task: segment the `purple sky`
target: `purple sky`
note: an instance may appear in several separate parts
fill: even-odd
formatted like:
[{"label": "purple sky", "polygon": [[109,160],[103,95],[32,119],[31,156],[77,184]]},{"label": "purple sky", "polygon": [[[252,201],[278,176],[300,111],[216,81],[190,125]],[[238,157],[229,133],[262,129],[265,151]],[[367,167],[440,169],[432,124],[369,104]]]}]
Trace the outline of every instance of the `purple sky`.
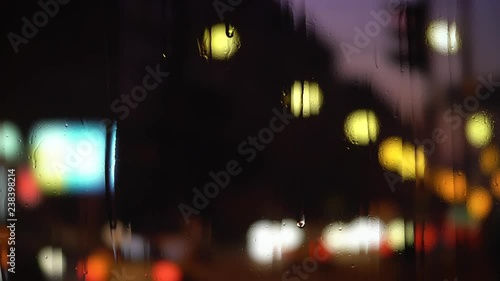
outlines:
[{"label": "purple sky", "polygon": [[[422,78],[418,73],[414,76],[410,87],[408,76],[401,75],[399,67],[387,61],[386,55],[391,48],[397,48],[397,42],[390,39],[390,27],[382,27],[380,34],[372,37],[369,45],[360,49],[360,54],[352,54],[350,63],[341,52],[337,57],[337,74],[354,79],[370,79],[381,96],[394,111],[409,112],[413,103],[413,111],[419,112],[426,101],[426,92]],[[333,47],[340,53],[340,44],[343,42],[354,45],[355,27],[364,29],[367,24],[374,19],[370,12],[377,12],[387,8],[389,0],[280,0],[283,3],[289,2],[292,6],[297,18],[303,15],[303,2],[305,1],[308,21],[314,24],[316,30],[326,44]],[[472,41],[473,79],[479,75],[486,75],[490,73],[500,74],[500,56],[497,52],[500,41],[500,34],[497,30],[498,17],[500,12],[500,1],[492,0],[470,0],[473,6],[471,10],[472,19],[467,21],[472,31]],[[432,59],[433,71],[432,76],[439,81],[444,89],[450,82],[450,72],[456,82],[460,77],[460,61],[458,56],[450,58],[436,55]],[[453,21],[457,14],[457,1],[430,1],[432,10],[433,18]]]}]

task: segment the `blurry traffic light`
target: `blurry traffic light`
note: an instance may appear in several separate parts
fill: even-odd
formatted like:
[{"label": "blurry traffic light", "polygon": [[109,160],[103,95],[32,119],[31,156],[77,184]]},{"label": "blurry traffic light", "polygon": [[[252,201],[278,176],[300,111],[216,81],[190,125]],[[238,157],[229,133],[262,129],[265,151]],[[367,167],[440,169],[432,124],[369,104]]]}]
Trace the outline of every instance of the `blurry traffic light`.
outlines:
[{"label": "blurry traffic light", "polygon": [[393,51],[389,54],[391,61],[395,62],[401,65],[406,65],[411,68],[418,69],[424,72],[429,71],[429,50],[426,41],[426,29],[429,23],[428,16],[428,4],[425,2],[420,2],[416,3],[408,3],[399,7],[399,13],[396,15],[398,23],[395,32],[399,42],[399,50]]}]

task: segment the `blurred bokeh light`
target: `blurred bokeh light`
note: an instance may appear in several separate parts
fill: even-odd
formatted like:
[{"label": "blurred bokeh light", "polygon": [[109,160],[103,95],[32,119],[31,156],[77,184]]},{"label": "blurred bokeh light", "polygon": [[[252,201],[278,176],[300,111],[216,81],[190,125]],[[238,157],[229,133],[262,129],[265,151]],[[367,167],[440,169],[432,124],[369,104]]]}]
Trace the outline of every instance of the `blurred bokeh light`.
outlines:
[{"label": "blurred bokeh light", "polygon": [[282,253],[290,252],[299,248],[302,244],[304,242],[305,236],[304,230],[296,226],[296,221],[289,219],[283,219],[281,223],[268,220],[261,220],[254,223],[249,229],[247,233],[247,247],[250,258],[255,262],[265,264],[270,263],[274,260],[280,260]]},{"label": "blurred bokeh light", "polygon": [[85,270],[86,274],[85,275],[85,281],[105,281],[109,279],[111,274],[111,270],[113,265],[113,257],[111,253],[106,250],[98,249],[91,253],[88,257],[86,261]]},{"label": "blurred bokeh light", "polygon": [[319,115],[324,101],[323,93],[318,83],[317,82],[307,81],[296,81],[291,85],[290,92],[284,94],[284,101],[285,105],[291,109],[292,114],[296,117],[301,117],[307,118],[314,115]]},{"label": "blurred bokeh light", "polygon": [[40,269],[45,276],[47,280],[62,280],[66,270],[67,262],[65,256],[60,248],[55,248],[51,246],[48,246],[41,249],[38,254],[37,258]]},{"label": "blurred bokeh light", "polygon": [[23,147],[23,143],[22,134],[20,129],[17,125],[10,121],[0,121],[0,160],[4,160],[5,162],[14,164],[18,162],[22,157]]},{"label": "blurred bokeh light", "polygon": [[405,249],[407,228],[404,219],[395,219],[388,223],[385,229],[385,235],[389,246],[391,250],[396,252],[401,251]]},{"label": "blurred bokeh light", "polygon": [[473,218],[477,220],[481,220],[485,218],[490,212],[492,208],[493,204],[491,196],[487,189],[480,187],[474,187],[470,192],[468,196],[466,206],[467,206],[467,210],[471,216]]},{"label": "blurred bokeh light", "polygon": [[181,268],[176,263],[169,261],[165,260],[161,260],[154,263],[151,269],[151,271],[152,279],[156,281],[181,281],[183,276]]},{"label": "blurred bokeh light", "polygon": [[420,251],[429,252],[434,250],[438,243],[439,239],[439,232],[437,228],[433,224],[427,223],[425,225],[417,224],[415,230],[415,247],[417,251],[422,252]]},{"label": "blurred bokeh light", "polygon": [[35,176],[29,168],[22,166],[17,171],[17,193],[19,202],[27,207],[32,208],[38,206],[41,202],[43,195],[40,189],[36,180]]},{"label": "blurred bokeh light", "polygon": [[403,142],[400,137],[388,137],[380,144],[378,156],[380,165],[387,170],[398,173],[402,178],[404,180],[415,180],[417,177],[422,178],[425,174],[426,160],[424,151],[422,147],[415,148],[415,146],[408,142]]},{"label": "blurred bokeh light", "polygon": [[484,147],[490,143],[493,136],[493,122],[490,117],[486,112],[481,112],[472,115],[468,118],[465,127],[465,131],[467,139],[471,145],[477,148]]},{"label": "blurred bokeh light", "polygon": [[121,247],[122,244],[124,240],[127,236],[130,236],[130,229],[124,226],[122,222],[121,221],[117,221],[113,227],[108,223],[107,223],[102,227],[101,232],[101,236],[102,240],[107,247],[111,249],[115,248],[116,247]]},{"label": "blurred bokeh light", "polygon": [[64,193],[83,194],[99,194],[104,192],[105,178],[105,161],[106,129],[104,125],[98,122],[88,121],[83,122],[55,121],[41,121],[34,125],[30,133],[30,147],[31,167],[38,184],[43,192],[48,195]]},{"label": "blurred bokeh light", "polygon": [[456,23],[451,23],[448,27],[448,22],[444,20],[435,20],[430,23],[427,29],[427,39],[431,48],[440,54],[447,55],[451,54],[455,54],[459,50],[460,44],[460,38],[458,33]]},{"label": "blurred bokeh light", "polygon": [[322,236],[331,253],[344,252],[354,254],[366,253],[370,251],[378,251],[384,234],[384,223],[377,218],[373,217],[360,217],[349,223],[337,222],[331,224],[325,228],[322,233]]},{"label": "blurred bokeh light", "polygon": [[364,109],[359,109],[349,114],[345,120],[344,124],[344,128],[345,134],[348,140],[352,143],[358,145],[365,146],[371,143],[376,141],[380,130],[379,121],[376,115],[372,110]]},{"label": "blurred bokeh light", "polygon": [[479,166],[484,175],[489,175],[495,170],[498,168],[499,160],[500,153],[498,149],[495,145],[490,145],[481,150],[479,158]]},{"label": "blurred bokeh light", "polygon": [[238,32],[234,26],[230,25],[226,26],[226,23],[219,23],[205,29],[201,43],[199,43],[200,54],[207,59],[211,58],[215,60],[227,60],[234,56],[239,49],[241,45],[241,41],[240,36]]},{"label": "blurred bokeh light", "polygon": [[467,181],[465,173],[461,171],[454,171],[450,169],[446,168],[435,168],[432,177],[436,193],[440,197],[449,203],[453,203],[455,204],[464,202],[466,198],[467,192]]}]

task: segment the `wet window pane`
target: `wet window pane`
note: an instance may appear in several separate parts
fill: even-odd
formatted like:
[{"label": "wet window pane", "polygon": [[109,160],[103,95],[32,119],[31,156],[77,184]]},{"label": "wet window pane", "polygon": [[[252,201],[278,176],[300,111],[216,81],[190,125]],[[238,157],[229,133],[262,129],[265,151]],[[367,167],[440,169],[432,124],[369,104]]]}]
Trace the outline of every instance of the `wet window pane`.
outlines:
[{"label": "wet window pane", "polygon": [[497,131],[500,79],[497,24],[500,2],[462,0],[458,1],[236,0],[177,0],[113,1],[25,0],[6,3],[4,63],[6,74],[0,77],[0,280],[124,281],[279,280],[499,280],[500,276],[499,210],[500,190],[500,145]]}]

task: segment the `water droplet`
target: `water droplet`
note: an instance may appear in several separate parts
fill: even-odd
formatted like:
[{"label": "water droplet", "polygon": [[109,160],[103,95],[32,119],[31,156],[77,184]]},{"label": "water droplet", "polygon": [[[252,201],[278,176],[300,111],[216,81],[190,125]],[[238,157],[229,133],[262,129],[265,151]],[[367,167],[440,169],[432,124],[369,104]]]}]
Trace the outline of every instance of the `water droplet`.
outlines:
[{"label": "water droplet", "polygon": [[355,268],[355,265],[353,264],[351,264],[351,268]]},{"label": "water droplet", "polygon": [[225,23],[226,31],[226,35],[227,37],[232,38],[234,34],[235,28],[234,30],[234,26],[233,26],[228,22]]},{"label": "water droplet", "polygon": [[46,254],[44,258],[47,259],[48,259],[48,256]]},{"label": "water droplet", "polygon": [[303,228],[305,225],[305,220],[301,220],[297,222],[297,226],[300,228]]}]

